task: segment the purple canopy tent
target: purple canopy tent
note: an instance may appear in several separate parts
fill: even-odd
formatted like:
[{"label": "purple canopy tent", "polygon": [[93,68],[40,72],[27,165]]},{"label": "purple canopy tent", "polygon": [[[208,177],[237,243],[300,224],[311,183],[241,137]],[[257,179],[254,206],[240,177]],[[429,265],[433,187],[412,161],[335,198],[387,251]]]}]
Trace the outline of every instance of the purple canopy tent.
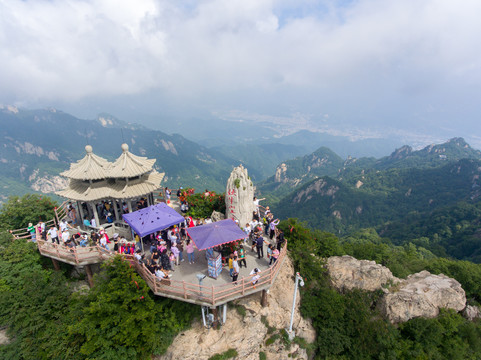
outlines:
[{"label": "purple canopy tent", "polygon": [[134,212],[122,215],[125,222],[141,237],[148,235],[157,231],[165,229],[173,225],[181,223],[184,221],[184,217],[164,203],[158,203],[160,204],[153,205],[143,209],[138,210]]},{"label": "purple canopy tent", "polygon": [[198,249],[199,250],[204,250],[223,244],[232,242],[238,240],[243,239],[247,236],[232,219],[227,219],[216,222],[186,229],[187,233],[191,238]]}]

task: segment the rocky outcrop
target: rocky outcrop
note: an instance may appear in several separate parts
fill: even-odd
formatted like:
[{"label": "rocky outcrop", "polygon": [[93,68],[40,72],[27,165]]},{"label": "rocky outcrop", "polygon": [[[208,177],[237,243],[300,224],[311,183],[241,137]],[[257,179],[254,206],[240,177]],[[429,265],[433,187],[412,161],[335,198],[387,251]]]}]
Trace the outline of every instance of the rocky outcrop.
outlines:
[{"label": "rocky outcrop", "polygon": [[[168,349],[166,354],[156,359],[161,360],[171,360],[175,359],[194,360],[206,360],[214,354],[222,353],[230,348],[235,348],[239,354],[238,359],[253,360],[258,360],[260,350],[267,355],[267,359],[286,360],[293,358],[300,359],[308,359],[307,353],[296,344],[292,343],[288,350],[279,339],[269,346],[264,343],[272,334],[268,334],[268,329],[265,324],[267,319],[268,325],[281,330],[289,325],[293,297],[294,285],[293,276],[294,270],[290,261],[287,257],[268,296],[269,306],[263,308],[260,304],[260,293],[238,300],[237,305],[245,308],[245,316],[240,315],[231,305],[227,312],[227,320],[220,330],[210,330],[204,329],[201,323],[197,322],[188,330],[178,335]],[[303,337],[309,342],[314,342],[316,335],[310,323],[301,317],[298,310],[299,296],[297,301],[293,327],[297,336]]]},{"label": "rocky outcrop", "polygon": [[[327,267],[333,286],[340,291],[359,289],[369,291],[383,289],[384,294],[378,305],[381,313],[392,323],[404,322],[416,317],[432,318],[437,316],[442,308],[460,311],[466,307],[466,295],[459,282],[442,274],[434,275],[427,271],[423,271],[409,276],[404,280],[394,277],[389,269],[372,261],[358,260],[350,256],[332,257],[327,260]],[[479,315],[479,309],[468,309],[465,316],[474,318]]]},{"label": "rocky outcrop", "polygon": [[481,311],[479,307],[475,306],[467,305],[465,309],[463,310],[462,314],[467,320],[472,321],[476,320],[481,318]]},{"label": "rocky outcrop", "polygon": [[363,260],[358,260],[351,256],[346,255],[341,257],[336,256],[328,258],[327,267],[330,277],[332,285],[340,291],[358,289],[372,291],[382,288],[383,285],[400,281],[394,277],[389,269],[373,261]]},{"label": "rocky outcrop", "polygon": [[253,201],[254,195],[254,186],[245,168],[241,165],[238,167],[234,168],[227,182],[225,199],[226,203],[226,218],[230,218],[239,221],[239,225],[243,226],[252,220],[252,216],[255,206]]},{"label": "rocky outcrop", "polygon": [[218,222],[216,221],[224,220],[225,218],[224,214],[221,213],[216,211],[213,211],[210,217],[213,222]]},{"label": "rocky outcrop", "polygon": [[383,296],[379,305],[380,311],[393,323],[397,323],[404,322],[416,317],[423,317],[432,318],[438,316],[440,308],[451,309],[458,311],[464,310],[466,303],[466,298],[465,293],[459,282],[442,274],[438,275],[434,275],[425,270],[421,272],[408,276],[406,280],[402,280],[398,287],[391,289],[388,293]]}]

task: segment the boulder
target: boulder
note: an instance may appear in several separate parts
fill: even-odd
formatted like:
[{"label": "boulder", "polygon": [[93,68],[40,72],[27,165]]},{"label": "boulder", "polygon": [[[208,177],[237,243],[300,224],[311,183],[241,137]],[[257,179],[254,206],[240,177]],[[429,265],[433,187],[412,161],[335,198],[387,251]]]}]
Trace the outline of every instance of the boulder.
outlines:
[{"label": "boulder", "polygon": [[212,222],[218,222],[216,221],[224,220],[225,218],[224,214],[220,213],[222,212],[213,211],[210,218],[211,218]]},{"label": "boulder", "polygon": [[467,305],[465,309],[463,310],[462,314],[467,320],[472,321],[481,318],[481,312],[479,308],[480,307],[475,306]]},{"label": "boulder", "polygon": [[254,195],[254,186],[245,168],[241,165],[238,167],[234,168],[227,182],[225,199],[226,203],[226,217],[234,220],[238,220],[240,226],[242,227],[252,220],[253,211],[256,209],[253,201]]},{"label": "boulder", "polygon": [[347,290],[358,289],[370,291],[381,289],[383,285],[391,283],[396,283],[400,280],[394,277],[389,269],[373,261],[365,260],[358,260],[351,256],[346,255],[341,257],[337,256],[328,258],[327,263],[327,267],[330,277],[332,285],[341,292]]},{"label": "boulder", "polygon": [[380,311],[385,316],[393,323],[397,323],[404,322],[416,317],[421,317],[432,318],[438,316],[440,308],[453,309],[456,311],[460,311],[464,309],[466,305],[466,298],[465,293],[459,282],[442,274],[438,275],[433,275],[427,271],[423,271],[418,273],[408,276],[406,280],[402,280],[397,286],[390,288],[389,292],[384,295],[379,304]]}]

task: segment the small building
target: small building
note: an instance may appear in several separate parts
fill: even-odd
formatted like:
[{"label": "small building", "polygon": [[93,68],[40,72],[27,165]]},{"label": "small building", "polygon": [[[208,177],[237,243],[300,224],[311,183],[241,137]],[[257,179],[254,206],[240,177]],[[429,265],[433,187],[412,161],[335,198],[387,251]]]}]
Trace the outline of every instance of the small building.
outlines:
[{"label": "small building", "polygon": [[64,189],[56,192],[56,194],[76,202],[81,222],[94,218],[98,226],[107,221],[104,215],[98,212],[102,207],[102,202],[107,202],[109,211],[116,221],[122,222],[123,207],[127,206],[128,212],[132,212],[139,200],[144,198],[147,206],[154,203],[153,193],[160,188],[160,184],[165,174],[159,173],[153,169],[156,160],[138,156],[129,152],[129,146],[125,143],[121,145],[122,153],[116,161],[112,163],[94,154],[90,144],[85,147],[86,153],[85,157],[75,163],[71,164],[70,169],[59,174],[69,179],[68,186]]}]

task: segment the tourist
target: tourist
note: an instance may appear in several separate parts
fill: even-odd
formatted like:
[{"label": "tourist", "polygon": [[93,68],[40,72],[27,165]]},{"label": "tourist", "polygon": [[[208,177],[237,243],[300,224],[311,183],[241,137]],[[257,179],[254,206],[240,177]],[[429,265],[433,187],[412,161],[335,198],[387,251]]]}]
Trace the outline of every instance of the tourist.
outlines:
[{"label": "tourist", "polygon": [[258,199],[254,196],[253,200],[255,208],[257,215],[259,215],[259,202],[263,200],[265,200],[265,198],[259,199]]},{"label": "tourist", "polygon": [[160,255],[160,263],[163,268],[167,270],[172,270],[171,264],[171,260],[169,256],[169,254],[167,254],[167,250],[165,249]]},{"label": "tourist", "polygon": [[276,262],[280,254],[280,251],[275,247],[273,247],[272,254],[269,265],[271,265],[271,264]]},{"label": "tourist", "polygon": [[83,225],[86,227],[91,227],[91,223],[88,219],[84,219],[83,221]]},{"label": "tourist", "polygon": [[153,253],[151,255],[151,260],[153,264],[158,264],[160,256],[160,254],[158,250],[156,249],[154,249]]},{"label": "tourist", "polygon": [[239,265],[241,268],[243,264],[247,269],[246,263],[246,259],[245,258],[246,254],[243,245],[240,245],[239,252],[238,251],[239,257]]},{"label": "tourist", "polygon": [[270,264],[272,260],[271,261],[272,251],[273,253],[272,249],[272,245],[270,243],[267,248],[267,260],[269,261],[269,265]]},{"label": "tourist", "polygon": [[171,248],[171,251],[174,257],[175,263],[178,267],[179,263],[179,253],[180,253],[176,243],[174,243]]},{"label": "tourist", "polygon": [[62,232],[67,229],[68,229],[68,223],[66,219],[64,219],[60,222],[59,226],[60,230],[60,232]]},{"label": "tourist", "polygon": [[279,229],[278,234],[276,237],[277,250],[279,250],[280,251],[285,241],[284,236],[284,234],[282,230],[280,230]]},{"label": "tourist", "polygon": [[64,229],[61,234],[61,236],[64,246],[65,244],[66,246],[69,239],[69,235],[70,237],[68,230],[69,229]]},{"label": "tourist", "polygon": [[176,195],[178,199],[179,198],[182,196],[182,188],[183,190],[182,185],[177,191]]},{"label": "tourist", "polygon": [[258,268],[254,268],[250,273],[251,274],[248,274],[252,276],[251,281],[252,284],[255,289],[255,286],[258,282],[260,278],[260,270]]},{"label": "tourist", "polygon": [[274,219],[276,220],[272,220],[269,225],[270,231],[269,238],[272,240],[275,234],[276,226],[279,224],[280,220],[278,219]]},{"label": "tourist", "polygon": [[97,223],[95,217],[92,217],[91,222],[91,226],[95,228],[97,227]]},{"label": "tourist", "polygon": [[177,245],[177,247],[179,251],[179,259],[182,263],[184,261],[183,254],[184,248],[183,241],[180,239]]},{"label": "tourist", "polygon": [[77,224],[76,223],[76,211],[74,207],[70,204],[69,207],[68,216],[70,219],[73,225]]},{"label": "tourist", "polygon": [[36,240],[36,231],[34,225],[33,227],[33,223],[29,223],[27,229],[27,231],[30,233],[31,239],[34,243]]},{"label": "tourist", "polygon": [[194,264],[194,245],[193,243],[189,238],[186,243],[186,248],[189,264]]},{"label": "tourist", "polygon": [[105,233],[103,234],[102,235],[100,239],[100,246],[108,251],[110,251],[108,246],[107,243],[107,238]]},{"label": "tourist", "polygon": [[79,246],[83,247],[87,247],[88,245],[88,238],[87,234],[83,234],[80,239]]},{"label": "tourist", "polygon": [[53,224],[48,231],[47,234],[49,236],[50,236],[52,243],[58,242],[56,243],[59,244],[58,234],[58,230]]},{"label": "tourist", "polygon": [[184,203],[181,204],[180,209],[182,213],[186,213],[189,209],[188,204],[184,202]]},{"label": "tourist", "polygon": [[264,241],[264,240],[262,236],[263,235],[259,235],[256,240],[256,245],[258,257],[259,259],[264,257],[263,247]]},{"label": "tourist", "polygon": [[142,257],[141,250],[137,250],[134,255],[135,259],[137,259],[137,260],[139,263],[140,265],[142,261]]},{"label": "tourist", "polygon": [[170,203],[171,193],[171,192],[168,187],[165,187],[165,195],[166,203]]},{"label": "tourist", "polygon": [[37,228],[40,234],[40,236],[42,240],[46,240],[46,229],[45,224],[44,222],[40,220],[37,226]]},{"label": "tourist", "polygon": [[234,255],[232,252],[229,256],[228,262],[229,274],[232,278],[234,270],[233,264],[234,256]]},{"label": "tourist", "polygon": [[232,280],[237,286],[237,281],[240,270],[240,268],[238,262],[238,258],[234,256],[233,261],[233,269],[232,276]]}]

